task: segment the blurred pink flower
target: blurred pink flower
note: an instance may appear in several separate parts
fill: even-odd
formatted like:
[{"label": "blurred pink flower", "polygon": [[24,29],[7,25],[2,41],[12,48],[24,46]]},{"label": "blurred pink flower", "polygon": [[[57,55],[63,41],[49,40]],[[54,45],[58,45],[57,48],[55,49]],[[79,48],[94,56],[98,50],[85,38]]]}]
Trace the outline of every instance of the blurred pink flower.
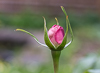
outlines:
[{"label": "blurred pink flower", "polygon": [[52,42],[55,47],[59,46],[62,42],[64,37],[64,31],[63,27],[62,27],[58,25],[54,25],[49,29],[48,34],[49,38],[51,42]]}]

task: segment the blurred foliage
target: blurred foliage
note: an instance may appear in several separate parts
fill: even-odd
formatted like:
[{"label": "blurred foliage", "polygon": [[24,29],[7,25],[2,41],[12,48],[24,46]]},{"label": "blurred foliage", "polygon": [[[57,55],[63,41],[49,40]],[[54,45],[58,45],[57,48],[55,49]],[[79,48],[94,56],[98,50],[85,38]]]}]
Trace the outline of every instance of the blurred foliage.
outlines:
[{"label": "blurred foliage", "polygon": [[0,62],[0,73],[9,73],[10,71],[10,67],[8,63],[1,61]]},{"label": "blurred foliage", "polygon": [[0,17],[0,19],[3,25],[3,26],[8,27],[6,26],[11,27],[25,28],[34,28],[32,29],[37,28],[41,28],[42,27],[43,28],[42,24],[43,26],[43,22],[42,17],[38,16],[34,14],[28,13],[21,13],[23,14],[15,15],[11,15],[3,14],[5,15],[1,14]]},{"label": "blurred foliage", "polygon": [[[100,68],[100,55],[94,53],[90,53],[92,54],[89,54],[85,57],[81,58],[77,63],[75,67],[73,67],[73,64],[66,64],[69,62],[66,62],[65,66],[64,64],[60,65],[59,73],[89,73],[89,70],[96,70],[96,72],[94,71],[93,73],[97,73],[97,72],[96,68],[97,69],[99,70]],[[38,66],[33,66],[35,65],[31,66],[27,65],[14,64],[12,65],[2,61],[0,61],[0,73],[53,73],[53,67],[50,63],[46,64],[42,64]]]},{"label": "blurred foliage", "polygon": [[[82,59],[78,61],[76,65],[74,71],[73,69],[73,73],[90,73],[87,71],[91,70],[95,70],[96,69],[100,70],[100,55],[96,53],[90,53],[92,54],[88,54],[86,57],[82,58],[80,58]],[[98,72],[94,71],[93,73],[99,73],[100,71]]]},{"label": "blurred foliage", "polygon": [[[7,27],[5,26],[13,27],[22,28],[37,29],[43,29],[43,20],[42,16],[43,16],[45,17],[47,21],[47,25],[49,28],[53,25],[56,24],[55,17],[56,16],[52,16],[47,14],[41,14],[43,13],[39,14],[35,14],[30,12],[22,12],[24,13],[16,14],[0,14],[0,24],[2,24],[2,26]],[[80,14],[68,13],[69,19],[72,27],[75,28],[86,26],[88,25],[93,26],[95,23],[95,26],[98,26],[100,22],[100,15],[99,15],[95,13],[88,13]],[[58,15],[57,17],[60,24],[60,25],[64,27],[65,30],[65,18],[64,14],[60,14],[62,15]]]}]

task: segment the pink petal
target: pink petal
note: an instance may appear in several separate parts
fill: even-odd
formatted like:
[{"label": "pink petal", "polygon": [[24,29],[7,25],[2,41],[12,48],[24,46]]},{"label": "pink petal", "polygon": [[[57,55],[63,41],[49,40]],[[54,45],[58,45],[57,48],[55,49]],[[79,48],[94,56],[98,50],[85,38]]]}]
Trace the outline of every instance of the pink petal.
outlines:
[{"label": "pink petal", "polygon": [[60,27],[55,34],[55,39],[58,44],[61,44],[63,40],[64,35],[64,31],[62,27]]}]

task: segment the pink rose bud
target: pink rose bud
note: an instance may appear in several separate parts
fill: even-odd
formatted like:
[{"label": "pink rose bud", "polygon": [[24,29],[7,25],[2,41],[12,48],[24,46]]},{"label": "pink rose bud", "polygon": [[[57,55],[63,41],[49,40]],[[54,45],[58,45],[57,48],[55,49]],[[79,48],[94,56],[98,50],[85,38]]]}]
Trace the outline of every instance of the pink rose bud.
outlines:
[{"label": "pink rose bud", "polygon": [[58,46],[62,43],[64,36],[64,31],[63,27],[62,27],[58,25],[54,25],[49,29],[48,34],[50,40],[54,45],[55,46],[57,47]]}]

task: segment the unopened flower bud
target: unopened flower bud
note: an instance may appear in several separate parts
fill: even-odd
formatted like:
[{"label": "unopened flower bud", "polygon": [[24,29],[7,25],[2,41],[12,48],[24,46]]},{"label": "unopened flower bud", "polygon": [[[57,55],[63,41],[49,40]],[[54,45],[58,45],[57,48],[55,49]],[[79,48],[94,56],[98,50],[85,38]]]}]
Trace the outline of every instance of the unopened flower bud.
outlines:
[{"label": "unopened flower bud", "polygon": [[53,45],[57,47],[58,46],[62,43],[64,36],[64,31],[63,27],[62,27],[58,25],[54,25],[49,29],[48,34],[50,40],[53,44]]}]

